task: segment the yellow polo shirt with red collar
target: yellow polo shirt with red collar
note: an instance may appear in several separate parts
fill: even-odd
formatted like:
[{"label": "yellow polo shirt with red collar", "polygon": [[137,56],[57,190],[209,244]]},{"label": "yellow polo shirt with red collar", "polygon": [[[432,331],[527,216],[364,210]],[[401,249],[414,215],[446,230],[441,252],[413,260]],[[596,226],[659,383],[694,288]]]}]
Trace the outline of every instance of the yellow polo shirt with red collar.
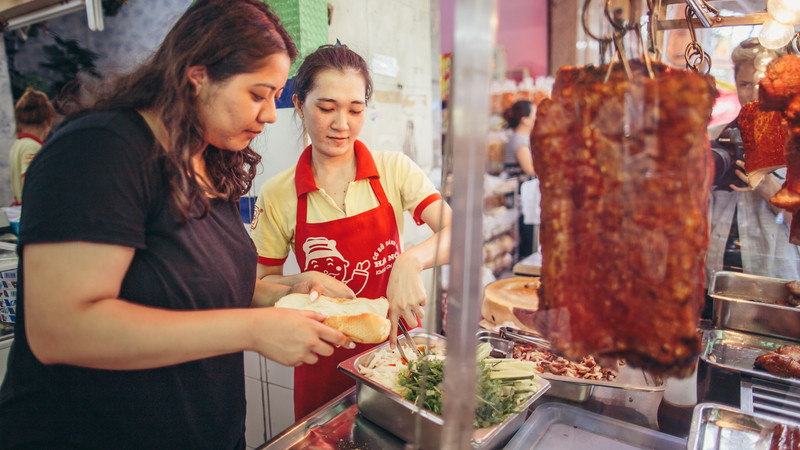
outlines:
[{"label": "yellow polo shirt with red collar", "polygon": [[402,152],[372,152],[359,140],[354,145],[357,167],[355,180],[348,187],[345,199],[345,211],[341,210],[327,193],[315,185],[310,165],[301,163],[270,178],[261,188],[256,203],[250,232],[258,251],[259,263],[267,265],[283,265],[294,244],[298,195],[308,193],[307,223],[322,223],[356,215],[377,207],[379,203],[369,183],[370,177],[378,177],[389,202],[393,207],[399,233],[403,234],[403,211],[409,211],[418,225],[422,225],[421,214],[427,206],[441,198],[440,194],[421,168]]}]

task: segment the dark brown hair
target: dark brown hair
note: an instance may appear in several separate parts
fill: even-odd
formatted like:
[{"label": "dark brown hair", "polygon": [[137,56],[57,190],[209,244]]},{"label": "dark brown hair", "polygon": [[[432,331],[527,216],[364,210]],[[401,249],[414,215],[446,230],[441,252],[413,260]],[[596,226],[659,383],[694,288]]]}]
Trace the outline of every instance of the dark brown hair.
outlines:
[{"label": "dark brown hair", "polygon": [[[255,72],[263,66],[265,57],[275,54],[287,54],[292,61],[298,54],[291,38],[267,5],[257,0],[198,0],[192,4],[171,29],[155,53],[143,64],[133,72],[121,77],[109,86],[106,94],[97,100],[91,110],[132,109],[151,109],[159,115],[169,133],[169,148],[164,150],[169,196],[185,224],[188,220],[194,205],[200,202],[202,206],[201,217],[208,213],[210,203],[207,194],[236,201],[250,190],[261,156],[249,147],[236,152],[216,148],[205,143],[203,125],[198,118],[196,93],[185,73],[190,66],[205,66],[211,82],[222,82],[238,74]],[[209,188],[201,187],[196,181],[192,157],[200,153],[204,154],[209,179],[213,185]]]},{"label": "dark brown hair", "polygon": [[532,101],[522,100],[516,102],[510,107],[503,112],[503,118],[506,122],[506,128],[515,129],[521,122],[522,118],[527,117],[531,114],[533,105]]},{"label": "dark brown hair", "polygon": [[38,126],[52,123],[55,119],[57,115],[53,106],[45,93],[28,87],[17,102],[14,110],[17,132],[20,132],[22,126]]},{"label": "dark brown hair", "polygon": [[365,87],[365,101],[369,101],[373,89],[368,67],[364,59],[345,45],[337,42],[337,44],[321,46],[306,57],[298,70],[294,80],[294,90],[299,103],[303,103],[308,93],[313,89],[316,77],[322,70],[333,69],[343,72],[350,70],[356,71],[364,77]]}]

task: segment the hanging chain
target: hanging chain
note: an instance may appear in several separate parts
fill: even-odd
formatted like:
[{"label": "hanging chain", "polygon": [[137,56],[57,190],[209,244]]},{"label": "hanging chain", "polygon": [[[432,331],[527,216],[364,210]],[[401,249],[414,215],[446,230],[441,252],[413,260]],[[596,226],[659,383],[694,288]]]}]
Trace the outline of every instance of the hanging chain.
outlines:
[{"label": "hanging chain", "polygon": [[661,61],[662,57],[661,43],[658,39],[658,29],[657,25],[659,18],[659,14],[662,7],[662,0],[647,0],[648,10],[648,52],[653,55],[653,58],[657,61]]},{"label": "hanging chain", "polygon": [[[598,42],[600,51],[600,65],[605,64],[605,58],[607,54],[611,54],[608,70],[605,78],[606,82],[612,73],[614,64],[618,61],[622,65],[628,80],[633,77],[629,56],[624,44],[624,39],[628,31],[633,31],[636,39],[636,44],[643,55],[643,59],[650,79],[654,77],[649,51],[644,42],[642,26],[637,16],[637,0],[630,0],[629,9],[629,14],[627,19],[612,14],[611,0],[604,0],[603,9],[605,17],[611,29],[611,33],[606,33],[602,38],[593,33],[588,25],[588,12],[591,0],[584,0],[582,12],[582,24],[586,35]],[[660,0],[653,0],[660,4]]]},{"label": "hanging chain", "polygon": [[599,49],[600,65],[605,64],[605,58],[607,53],[611,51],[611,47],[612,41],[611,37],[607,34],[601,38],[594,34],[591,30],[588,24],[587,13],[592,0],[584,0],[581,19],[582,19],[582,24],[585,34],[599,43]]},{"label": "hanging chain", "polygon": [[788,51],[793,54],[796,55],[800,56],[800,32],[797,32],[794,37],[787,46]]},{"label": "hanging chain", "polygon": [[687,69],[700,73],[701,68],[705,66],[707,70],[702,74],[709,74],[711,67],[711,60],[709,54],[705,51],[697,40],[693,21],[694,11],[690,6],[686,6],[685,15],[688,29],[690,34],[691,41],[687,46],[684,55]]}]

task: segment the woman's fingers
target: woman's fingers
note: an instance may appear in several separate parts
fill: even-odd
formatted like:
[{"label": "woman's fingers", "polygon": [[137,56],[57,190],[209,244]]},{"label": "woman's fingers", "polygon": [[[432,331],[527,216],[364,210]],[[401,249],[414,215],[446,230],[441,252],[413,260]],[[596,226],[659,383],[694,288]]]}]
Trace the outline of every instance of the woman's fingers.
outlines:
[{"label": "woman's fingers", "polygon": [[321,294],[331,297],[338,298],[356,298],[355,293],[344,283],[328,275],[314,271],[306,272],[309,281],[313,281]]},{"label": "woman's fingers", "polygon": [[308,310],[293,310],[300,314],[319,322],[322,322],[329,317],[326,314],[314,311]]},{"label": "woman's fingers", "polygon": [[424,311],[422,307],[418,305],[413,308],[413,312],[416,317],[416,318],[421,319],[425,317]]}]

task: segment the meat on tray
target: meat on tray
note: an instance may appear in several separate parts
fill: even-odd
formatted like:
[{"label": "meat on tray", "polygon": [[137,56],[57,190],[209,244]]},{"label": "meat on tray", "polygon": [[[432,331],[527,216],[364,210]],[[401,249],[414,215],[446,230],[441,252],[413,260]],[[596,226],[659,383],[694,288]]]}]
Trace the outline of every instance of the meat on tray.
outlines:
[{"label": "meat on tray", "polygon": [[745,170],[749,176],[757,173],[768,174],[780,167],[786,167],[785,147],[787,131],[782,124],[781,113],[776,111],[762,111],[757,101],[742,106],[739,113],[738,120],[744,151]]},{"label": "meat on tray", "polygon": [[513,352],[513,358],[529,361],[536,363],[537,369],[540,373],[550,373],[556,375],[589,380],[604,381],[612,381],[616,378],[617,374],[616,370],[607,369],[600,366],[593,357],[589,356],[583,358],[579,361],[572,361],[557,355],[549,351],[538,349],[532,345],[516,343]]},{"label": "meat on tray", "polygon": [[768,372],[779,377],[785,377],[800,378],[800,347],[788,345],[780,346],[776,351],[758,356],[755,360],[754,367]]},{"label": "meat on tray", "polygon": [[586,354],[624,358],[629,363],[658,375],[691,373],[701,346],[697,328],[704,299],[704,260],[709,238],[708,207],[712,165],[706,128],[717,93],[709,77],[655,63],[655,78],[650,80],[642,63],[632,60],[633,77],[629,80],[617,64],[605,83],[608,66],[559,69],[551,97],[539,106],[531,141],[542,194],[541,206],[542,288],[539,292],[542,312],[536,327],[547,334],[555,352],[574,359]]},{"label": "meat on tray", "polygon": [[780,111],[788,130],[788,136],[785,151],[787,166],[786,179],[781,189],[770,201],[774,205],[793,213],[789,240],[792,244],[800,245],[800,218],[797,213],[800,209],[800,57],[793,55],[785,55],[769,64],[764,76],[759,83],[759,108],[765,111]]},{"label": "meat on tray", "polygon": [[800,306],[800,281],[795,280],[787,283],[786,285],[788,289],[789,293],[786,299],[785,303],[789,306]]}]

